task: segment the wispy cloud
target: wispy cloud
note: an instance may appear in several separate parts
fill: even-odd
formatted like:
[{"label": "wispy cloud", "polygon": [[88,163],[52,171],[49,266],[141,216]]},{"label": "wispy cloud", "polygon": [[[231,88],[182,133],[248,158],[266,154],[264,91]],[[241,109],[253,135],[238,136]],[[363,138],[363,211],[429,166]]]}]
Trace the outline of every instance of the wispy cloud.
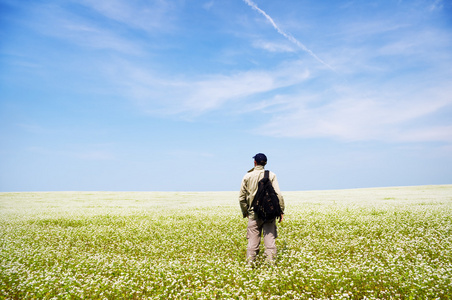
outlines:
[{"label": "wispy cloud", "polygon": [[435,0],[432,5],[431,3],[430,10],[430,11],[441,10],[443,9],[443,0]]},{"label": "wispy cloud", "polygon": [[210,10],[214,5],[214,1],[210,1],[205,3],[204,2],[203,8],[207,10]]},{"label": "wispy cloud", "polygon": [[108,151],[85,151],[83,152],[77,152],[70,154],[73,156],[80,159],[85,160],[101,161],[108,160],[114,160],[116,156],[112,153]]},{"label": "wispy cloud", "polygon": [[[27,24],[29,28],[42,34],[82,47],[98,50],[109,50],[128,55],[142,55],[146,52],[144,45],[148,43],[140,35],[164,35],[175,29],[174,24],[178,7],[167,1],[152,1],[148,2],[115,0],[103,1],[82,0],[75,4],[66,2],[32,3],[28,5],[14,4],[18,8],[28,13],[29,17],[21,22]],[[80,9],[91,13],[80,13]]]},{"label": "wispy cloud", "polygon": [[[362,22],[348,21],[338,27],[331,39],[333,47],[322,53],[334,65],[339,74],[314,73],[313,79],[302,89],[294,91],[285,91],[272,98],[266,98],[262,105],[275,101],[279,106],[277,110],[266,111],[271,120],[259,127],[254,132],[260,134],[264,133],[276,137],[309,138],[325,138],[346,141],[365,141],[374,140],[386,142],[439,142],[452,143],[451,119],[444,116],[452,110],[452,85],[450,68],[452,60],[449,49],[451,44],[450,33],[429,23],[422,23],[419,15],[413,13],[399,21],[398,14],[382,17],[376,16]],[[313,82],[320,86],[312,87]]]},{"label": "wispy cloud", "polygon": [[171,26],[173,18],[171,13],[176,6],[169,1],[134,1],[112,0],[83,0],[79,2],[96,11],[105,17],[124,24],[130,27],[140,29],[151,32],[160,31],[166,31],[173,26]]},{"label": "wispy cloud", "polygon": [[[105,86],[112,87],[112,91],[131,101],[145,113],[167,117],[193,119],[213,111],[224,110],[225,114],[240,113],[258,112],[267,114],[271,121],[262,126],[269,135],[303,138],[310,137],[324,137],[345,140],[449,140],[449,123],[418,125],[417,120],[434,115],[440,110],[450,106],[450,55],[445,49],[450,49],[450,34],[417,24],[411,18],[404,18],[402,23],[395,16],[376,17],[366,21],[348,20],[330,36],[331,47],[322,53],[341,75],[324,68],[308,68],[318,62],[331,69],[329,65],[289,33],[282,30],[272,17],[250,0],[242,0],[266,19],[279,34],[286,39],[282,44],[259,38],[251,46],[278,54],[277,58],[267,63],[234,70],[224,64],[218,69],[205,68],[194,75],[185,74],[183,69],[171,69],[172,54],[166,58],[165,53],[156,53],[155,57],[169,59],[156,67],[148,47],[148,38],[157,31],[164,35],[171,26],[172,12],[178,8],[166,1],[137,2],[83,0],[77,4],[89,9],[91,14],[81,16],[60,5],[37,5],[31,8],[42,22],[29,21],[38,31],[90,50],[108,50],[115,53],[107,58],[102,57],[104,51],[92,51],[85,61],[92,59],[98,77],[107,76]],[[293,61],[293,52],[301,50],[315,59],[310,63]],[[235,51],[236,57],[244,57],[242,48],[220,47],[203,51]],[[204,9],[214,9],[211,2],[205,2]],[[89,18],[93,14],[102,15],[95,21]],[[127,37],[129,30],[139,34]],[[177,36],[170,42],[178,45]],[[324,90],[335,90],[327,95]],[[443,5],[438,0],[436,6]]]},{"label": "wispy cloud", "polygon": [[169,115],[188,115],[195,116],[222,108],[225,104],[235,101],[240,101],[249,97],[298,84],[309,78],[310,74],[300,63],[283,64],[273,70],[256,70],[232,72],[228,75],[213,74],[191,79],[182,78],[176,79],[159,76],[144,68],[124,62],[118,62],[111,68],[110,73],[122,93],[133,99],[143,109],[149,113]]},{"label": "wispy cloud", "polygon": [[[60,157],[68,159],[75,159],[85,161],[108,161],[116,159],[115,154],[109,150],[89,149],[71,150],[67,150],[61,149],[32,146],[28,150],[36,154],[56,157]],[[83,148],[99,148],[99,145],[83,145],[82,149]]]},{"label": "wispy cloud", "polygon": [[287,52],[293,52],[297,51],[292,46],[285,44],[270,42],[268,41],[258,40],[254,42],[253,41],[253,46],[257,48],[263,49],[267,51],[272,52],[278,53],[278,52],[282,53]]},{"label": "wispy cloud", "polygon": [[130,40],[120,36],[107,29],[102,28],[95,25],[82,25],[79,23],[72,23],[68,19],[57,22],[62,25],[56,30],[52,30],[50,33],[57,37],[67,40],[74,44],[84,47],[99,49],[112,50],[120,53],[137,55],[144,53],[140,45]]},{"label": "wispy cloud", "polygon": [[188,110],[194,110],[199,112],[203,112],[207,110],[216,109],[228,101],[240,99],[258,94],[272,91],[284,87],[288,87],[306,80],[309,76],[309,72],[294,64],[294,66],[283,66],[271,71],[263,70],[240,72],[227,76],[212,76],[205,80],[194,82],[194,87],[193,94],[186,103]]},{"label": "wispy cloud", "polygon": [[29,28],[43,35],[52,37],[79,47],[97,50],[109,50],[129,55],[143,54],[143,50],[140,44],[135,40],[122,34],[118,28],[112,28],[100,22],[96,22],[89,18],[81,16],[62,6],[54,5],[31,5],[26,8],[31,16],[29,19],[23,21]]},{"label": "wispy cloud", "polygon": [[52,131],[38,124],[31,124],[23,123],[19,123],[15,125],[17,126],[17,127],[27,132],[27,133],[38,134],[45,134],[51,132],[53,132]]},{"label": "wispy cloud", "polygon": [[[360,96],[356,90],[351,90],[324,105],[312,105],[314,102],[305,102],[287,101],[287,111],[273,115],[271,121],[259,128],[256,132],[268,134],[272,136],[300,138],[315,138],[324,137],[347,141],[376,140],[390,142],[416,142],[435,141],[452,142],[452,126],[448,124],[437,124],[427,120],[433,118],[440,110],[452,108],[452,99],[445,94],[439,95],[434,89],[418,94],[406,90],[377,93],[364,93]],[[452,94],[452,89],[447,88]],[[435,99],[430,101],[424,99]],[[437,87],[443,90],[446,88]]]},{"label": "wispy cloud", "polygon": [[249,0],[242,0],[252,8],[257,11],[265,17],[270,23],[276,31],[298,47],[302,50],[306,52],[319,62],[324,65],[330,69],[334,69],[332,67],[321,59],[314,53],[298,40],[291,35],[292,34],[287,33],[281,29],[269,15],[264,11],[257,6],[253,1]]}]

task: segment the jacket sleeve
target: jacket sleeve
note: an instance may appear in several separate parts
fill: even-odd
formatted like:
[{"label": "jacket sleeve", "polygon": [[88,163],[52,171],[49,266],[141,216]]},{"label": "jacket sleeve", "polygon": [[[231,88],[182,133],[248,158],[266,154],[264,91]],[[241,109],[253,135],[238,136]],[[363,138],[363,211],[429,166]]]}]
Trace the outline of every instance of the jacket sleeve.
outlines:
[{"label": "jacket sleeve", "polygon": [[274,189],[277,194],[280,204],[281,209],[284,214],[285,205],[284,200],[284,199],[282,195],[280,190],[279,185],[277,178],[275,174],[272,175],[274,175],[271,181]]},{"label": "jacket sleeve", "polygon": [[248,194],[246,186],[247,186],[247,181],[245,177],[242,180],[241,186],[239,194],[239,202],[243,217],[246,218],[248,215],[248,209],[247,194]]}]

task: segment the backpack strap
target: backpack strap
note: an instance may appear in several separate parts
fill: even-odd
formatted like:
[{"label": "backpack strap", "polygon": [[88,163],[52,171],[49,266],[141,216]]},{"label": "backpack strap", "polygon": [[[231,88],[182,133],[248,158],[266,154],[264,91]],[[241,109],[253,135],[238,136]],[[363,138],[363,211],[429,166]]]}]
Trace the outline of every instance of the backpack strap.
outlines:
[{"label": "backpack strap", "polygon": [[264,174],[264,178],[269,178],[269,173],[270,171],[269,170],[265,170]]}]

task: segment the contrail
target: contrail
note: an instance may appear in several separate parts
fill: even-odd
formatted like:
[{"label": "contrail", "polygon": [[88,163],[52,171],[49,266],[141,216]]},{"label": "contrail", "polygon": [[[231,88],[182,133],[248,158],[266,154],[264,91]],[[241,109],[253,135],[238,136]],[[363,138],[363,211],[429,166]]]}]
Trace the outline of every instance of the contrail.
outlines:
[{"label": "contrail", "polygon": [[322,60],[304,45],[291,35],[285,32],[279,28],[271,17],[264,11],[257,6],[253,1],[249,0],[242,0],[246,3],[252,8],[257,11],[265,17],[272,25],[276,31],[282,35],[287,39],[309,54],[318,61],[329,68],[333,70],[333,68]]}]

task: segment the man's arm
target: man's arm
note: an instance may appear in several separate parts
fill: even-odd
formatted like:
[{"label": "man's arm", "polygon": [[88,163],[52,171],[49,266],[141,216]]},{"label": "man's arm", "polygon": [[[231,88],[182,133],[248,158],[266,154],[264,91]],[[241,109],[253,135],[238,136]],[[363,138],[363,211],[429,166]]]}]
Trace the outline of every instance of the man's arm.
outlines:
[{"label": "man's arm", "polygon": [[248,206],[247,197],[246,180],[247,179],[243,178],[239,194],[239,202],[242,213],[244,218],[246,218],[248,215]]}]

